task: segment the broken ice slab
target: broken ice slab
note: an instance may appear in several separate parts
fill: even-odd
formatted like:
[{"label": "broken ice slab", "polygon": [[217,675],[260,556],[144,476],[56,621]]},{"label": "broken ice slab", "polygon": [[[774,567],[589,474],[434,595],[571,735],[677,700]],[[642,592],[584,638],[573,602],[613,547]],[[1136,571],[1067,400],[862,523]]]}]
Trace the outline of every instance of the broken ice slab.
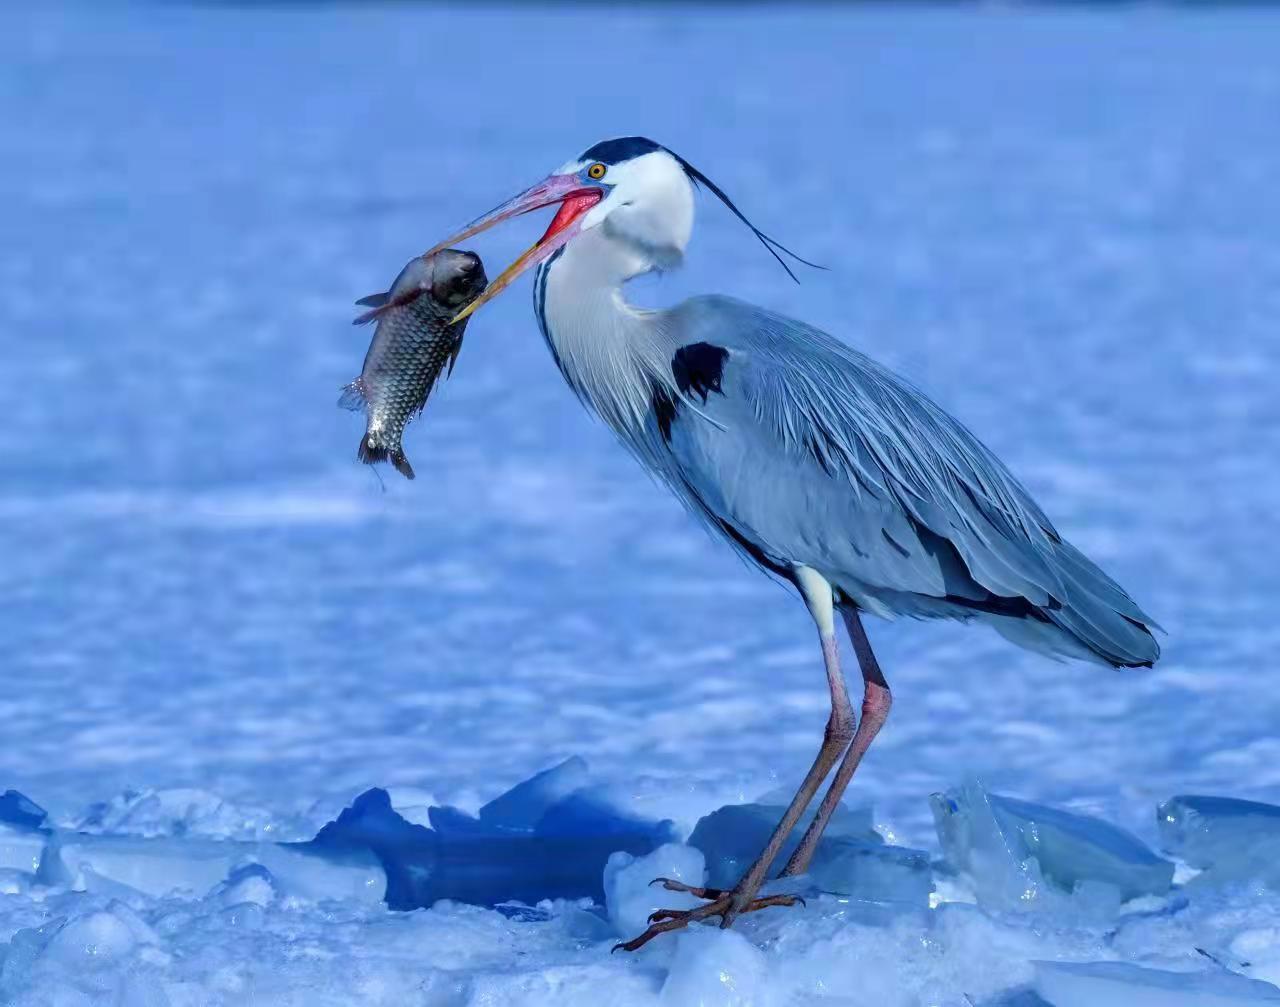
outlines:
[{"label": "broken ice slab", "polygon": [[934,887],[929,855],[923,851],[884,844],[869,843],[850,837],[838,836],[830,837],[824,836],[807,873],[815,886],[823,891],[851,896],[870,901],[911,903],[923,907],[927,906]]},{"label": "broken ice slab", "polygon": [[649,923],[649,915],[659,909],[694,909],[703,902],[689,893],[668,890],[652,883],[656,877],[670,878],[691,886],[702,886],[704,882],[704,857],[697,849],[677,843],[669,843],[640,858],[620,851],[609,857],[603,872],[606,911],[617,934],[629,939],[644,931]]},{"label": "broken ice slab", "polygon": [[45,810],[17,791],[10,789],[0,795],[0,822],[20,830],[38,830],[46,824],[47,816]]},{"label": "broken ice slab", "polygon": [[42,832],[0,824],[0,869],[10,869],[34,874],[39,871],[48,836]]},{"label": "broken ice slab", "polygon": [[1102,820],[987,792],[979,783],[972,781],[953,794],[933,794],[931,804],[940,843],[949,865],[973,877],[980,903],[1026,908],[1044,900],[1046,882],[1059,892],[1114,892],[1116,901],[1169,892],[1174,867],[1129,833]]},{"label": "broken ice slab", "polygon": [[271,873],[280,892],[308,899],[354,899],[370,903],[382,902],[386,885],[384,873],[372,854],[356,851],[333,852],[311,849],[308,844],[247,843],[229,841],[58,833],[51,841],[38,877],[45,884],[65,884],[74,889],[117,894],[123,888],[156,897],[182,896],[201,898],[246,864],[259,864]]},{"label": "broken ice slab", "polygon": [[[924,852],[886,845],[872,827],[870,811],[838,806],[818,847],[808,872],[811,882],[822,890],[870,900],[900,901],[926,904],[933,884],[928,856]],[[732,887],[761,852],[786,810],[782,805],[756,803],[725,806],[700,819],[687,842],[703,853],[707,863],[707,885],[720,888]],[[813,815],[812,811],[799,822],[777,860],[784,864],[800,841]]]},{"label": "broken ice slab", "polygon": [[143,836],[147,838],[197,836],[210,839],[251,841],[278,839],[281,835],[280,824],[265,810],[234,805],[207,791],[192,788],[126,790],[107,801],[97,802],[86,809],[77,824],[77,831],[102,834]]},{"label": "broken ice slab", "polygon": [[1280,883],[1280,806],[1224,797],[1181,795],[1164,802],[1157,810],[1157,822],[1163,849],[1205,872],[1193,881],[1197,884],[1254,878]]},{"label": "broken ice slab", "polygon": [[595,791],[579,789],[586,778],[585,762],[571,760],[496,799],[475,818],[456,809],[432,807],[430,816],[433,829],[410,823],[395,811],[385,791],[374,789],[363,794],[333,822],[323,828],[312,843],[324,849],[363,848],[376,854],[387,875],[387,904],[393,909],[413,909],[445,899],[490,906],[513,901],[533,904],[543,899],[590,897],[603,900],[603,867],[616,850],[642,856],[675,838],[671,821],[647,822],[624,813]]},{"label": "broken ice slab", "polygon": [[[750,803],[722,807],[699,819],[687,843],[701,851],[707,861],[707,885],[719,888],[732,887],[747,870],[767,843],[786,810],[784,805]],[[824,836],[824,841],[838,836],[852,838],[869,845],[880,845],[884,840],[872,829],[870,811],[854,810],[838,805]],[[778,863],[785,863],[797,846],[813,815],[811,810],[797,825],[777,859]]]},{"label": "broken ice slab", "polygon": [[544,816],[554,807],[576,792],[588,786],[591,782],[587,763],[581,758],[575,756],[524,781],[480,808],[477,818],[486,825],[506,829],[534,831]]},{"label": "broken ice slab", "polygon": [[1246,1007],[1251,1004],[1280,1004],[1280,990],[1270,984],[1225,971],[1175,972],[1151,969],[1124,962],[1069,963],[1039,961],[1033,962],[1036,972],[1035,991],[1055,1007]]},{"label": "broken ice slab", "polygon": [[0,797],[0,870],[14,870],[33,875],[38,873],[51,830],[45,827],[47,812],[16,790],[6,790]]}]

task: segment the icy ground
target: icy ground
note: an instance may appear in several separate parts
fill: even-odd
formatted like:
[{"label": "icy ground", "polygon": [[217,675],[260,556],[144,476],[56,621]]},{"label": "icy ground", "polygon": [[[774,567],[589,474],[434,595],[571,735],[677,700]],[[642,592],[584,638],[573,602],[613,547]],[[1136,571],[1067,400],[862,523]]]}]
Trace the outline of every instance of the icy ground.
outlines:
[{"label": "icy ground", "polygon": [[[538,340],[523,286],[476,317],[456,372],[407,439],[419,480],[377,479],[354,462],[358,425],[333,402],[359,366],[368,333],[349,328],[353,300],[385,285],[410,255],[605,135],[646,132],[689,157],[778,238],[833,268],[794,287],[724,210],[704,202],[686,270],[637,291],[652,303],[712,289],[744,296],[825,326],[914,377],[998,450],[1072,539],[1109,569],[1167,628],[1166,658],[1154,673],[1119,676],[1024,655],[978,629],[905,623],[870,627],[898,703],[850,797],[890,843],[941,856],[928,797],[976,775],[994,792],[1101,817],[1157,848],[1154,807],[1176,793],[1202,793],[1280,803],[1276,458],[1280,453],[1280,209],[1278,17],[1268,12],[831,10],[448,10],[430,7],[61,8],[5,11],[0,54],[0,331],[9,393],[0,438],[1,781],[44,805],[58,827],[180,840],[307,840],[369,786],[387,787],[399,806],[477,808],[533,772],[579,753],[634,813],[689,833],[701,815],[792,783],[812,756],[826,711],[818,653],[801,606],[707,539],[579,410]],[[317,902],[252,872],[192,897],[86,891],[6,874],[0,899],[0,996],[21,1003],[594,1003],[698,1000],[698,982],[751,1003],[828,1001],[858,1005],[1031,1003],[1033,984],[1061,999],[1133,976],[1034,971],[1032,960],[1118,961],[1156,969],[1217,967],[1276,982],[1280,926],[1275,896],[1256,875],[1083,919],[1069,907],[1033,915],[959,902],[868,919],[823,900],[745,920],[738,933],[698,932],[635,959],[607,955],[616,928],[597,910],[502,911],[457,905],[400,914],[352,896]],[[533,222],[476,244],[493,271],[529,243]],[[174,813],[136,796],[185,789],[199,795]]]}]

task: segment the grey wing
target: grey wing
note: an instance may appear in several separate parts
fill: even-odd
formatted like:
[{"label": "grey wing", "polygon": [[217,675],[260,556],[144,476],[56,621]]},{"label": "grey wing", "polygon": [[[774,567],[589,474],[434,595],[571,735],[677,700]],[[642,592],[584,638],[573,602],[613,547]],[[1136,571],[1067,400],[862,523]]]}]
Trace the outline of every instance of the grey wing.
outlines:
[{"label": "grey wing", "polygon": [[1117,584],[1062,538],[1023,487],[975,436],[922,393],[866,357],[818,330],[729,298],[696,298],[672,312],[673,329],[682,344],[673,354],[673,377],[682,396],[673,403],[674,417],[655,435],[665,441],[682,494],[739,548],[776,573],[800,563],[822,572],[851,602],[877,613],[985,619],[1026,645],[1120,665],[1150,664],[1160,652],[1147,627],[1154,624]]}]

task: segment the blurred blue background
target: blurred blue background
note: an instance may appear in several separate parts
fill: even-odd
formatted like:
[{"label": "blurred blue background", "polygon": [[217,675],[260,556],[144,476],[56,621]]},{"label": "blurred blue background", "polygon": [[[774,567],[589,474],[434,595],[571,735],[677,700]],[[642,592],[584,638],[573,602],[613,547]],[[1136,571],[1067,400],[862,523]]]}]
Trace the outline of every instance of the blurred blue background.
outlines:
[{"label": "blurred blue background", "polygon": [[[970,770],[1006,790],[1147,824],[1152,800],[1188,788],[1280,799],[1276,642],[1280,230],[1277,20],[1268,10],[868,7],[440,7],[404,6],[54,6],[7,10],[0,48],[0,328],[10,407],[0,429],[0,629],[6,688],[0,691],[0,779],[55,808],[76,807],[129,785],[198,786],[232,799],[297,813],[371,783],[418,786],[465,805],[572,753],[667,813],[764,790],[807,767],[826,715],[820,658],[804,608],[707,538],[572,399],[535,331],[526,280],[474,319],[458,367],[406,440],[417,482],[355,462],[360,420],[334,407],[339,387],[358,372],[370,331],[350,327],[354,299],[385,287],[409,257],[602,138],[644,133],[673,148],[719,182],[763,229],[832,269],[794,285],[723,208],[704,200],[685,271],[638,284],[636,299],[663,304],[693,292],[729,292],[821,325],[913,378],[1001,453],[1061,527],[1167,627],[1166,659],[1153,673],[1116,675],[1019,652],[982,629],[905,622],[870,626],[899,703],[852,795],[912,841],[928,841],[925,795]],[[476,242],[494,276],[545,224],[531,219]]]}]

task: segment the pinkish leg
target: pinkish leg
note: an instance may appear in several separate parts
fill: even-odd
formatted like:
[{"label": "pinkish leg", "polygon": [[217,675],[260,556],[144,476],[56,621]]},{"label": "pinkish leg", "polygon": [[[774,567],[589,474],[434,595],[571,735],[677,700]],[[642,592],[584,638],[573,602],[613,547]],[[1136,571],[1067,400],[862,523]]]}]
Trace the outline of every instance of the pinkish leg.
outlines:
[{"label": "pinkish leg", "polygon": [[813,821],[782,872],[782,877],[802,874],[807,870],[822,834],[863,757],[886,720],[892,704],[892,696],[873,652],[857,611],[851,608],[842,611],[864,681],[864,698],[857,730]]},{"label": "pinkish leg", "polygon": [[761,900],[755,897],[776,857],[824,779],[854,736],[852,708],[839,664],[838,645],[834,630],[834,609],[831,585],[814,571],[800,567],[796,572],[796,582],[819,629],[832,706],[821,747],[808,773],[761,854],[730,892],[717,893],[715,900],[694,910],[682,912],[660,910],[651,917],[652,925],[640,936],[616,947],[633,951],[657,935],[712,916],[720,916],[722,928],[730,926],[739,914],[772,905],[791,905],[801,901],[792,896],[772,896]]}]

